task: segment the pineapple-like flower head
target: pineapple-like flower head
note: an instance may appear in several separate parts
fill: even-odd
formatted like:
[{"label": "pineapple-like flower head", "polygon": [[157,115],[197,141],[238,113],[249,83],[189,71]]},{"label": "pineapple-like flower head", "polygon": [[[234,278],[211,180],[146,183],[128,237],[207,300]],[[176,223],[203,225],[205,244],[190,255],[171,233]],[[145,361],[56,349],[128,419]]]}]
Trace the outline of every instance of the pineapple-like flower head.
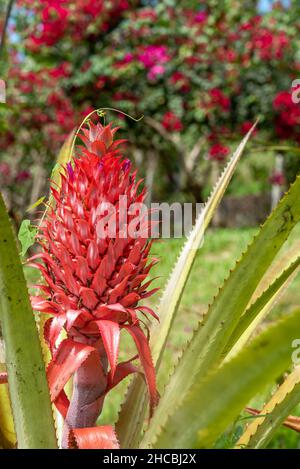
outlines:
[{"label": "pineapple-like flower head", "polygon": [[[130,161],[122,156],[119,147],[123,140],[114,140],[116,129],[111,124],[105,125],[90,123],[81,133],[82,146],[77,148],[77,157],[67,164],[61,174],[61,185],[56,187],[52,184],[51,190],[54,201],[39,229],[38,239],[42,252],[31,258],[30,263],[41,271],[44,280],[43,285],[38,285],[40,294],[32,297],[33,308],[42,313],[51,314],[45,325],[44,335],[52,353],[52,362],[69,360],[72,346],[79,352],[86,346],[90,348],[101,342],[109,367],[106,391],[135,369],[128,366],[129,361],[118,363],[120,331],[125,330],[131,335],[136,345],[150,394],[150,408],[154,407],[157,399],[154,370],[148,343],[147,324],[150,315],[156,317],[155,313],[147,306],[140,305],[140,301],[151,295],[156,289],[149,291],[148,273],[157,260],[148,258],[151,242],[148,237],[149,222],[147,216],[139,219],[134,233],[125,230],[135,218],[137,214],[127,208],[135,204],[142,204],[146,196],[146,189],[140,189],[141,180],[136,180],[136,171],[132,170]],[[62,353],[59,339],[62,329],[66,330],[67,340],[63,341],[66,350]],[[63,401],[65,397],[61,388],[59,393],[53,391],[53,400]],[[52,378],[57,384],[58,379],[53,376],[56,364],[51,362],[49,367]],[[80,353],[78,364],[82,362]],[[124,199],[127,205],[124,212]],[[73,372],[75,367],[71,364]]]}]

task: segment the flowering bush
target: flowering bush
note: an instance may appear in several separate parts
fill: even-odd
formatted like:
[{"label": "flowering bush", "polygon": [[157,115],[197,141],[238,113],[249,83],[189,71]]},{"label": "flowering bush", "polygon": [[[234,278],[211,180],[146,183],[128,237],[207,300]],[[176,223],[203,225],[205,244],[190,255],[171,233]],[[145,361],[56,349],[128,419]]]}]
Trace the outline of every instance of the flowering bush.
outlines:
[{"label": "flowering bush", "polygon": [[298,142],[300,142],[300,106],[292,101],[292,91],[280,91],[275,97],[273,102],[273,106],[276,113],[275,123],[278,136],[284,139],[294,139]]},{"label": "flowering bush", "polygon": [[213,160],[220,161],[224,161],[229,152],[229,149],[225,146],[222,145],[218,143],[215,143],[210,149],[209,154],[209,158]]},{"label": "flowering bush", "polygon": [[[151,242],[148,238],[152,223],[149,209],[136,219],[136,202],[144,202],[145,194],[128,160],[124,158],[114,137],[116,127],[90,123],[82,133],[83,147],[75,147],[75,140],[69,139],[64,146],[65,154],[62,167],[55,172],[47,208],[36,230],[41,252],[29,260],[41,273],[38,296],[29,297],[15,238],[3,199],[0,193],[0,285],[1,289],[0,318],[5,347],[0,372],[0,401],[2,412],[0,423],[1,446],[8,448],[78,448],[82,449],[153,448],[211,448],[236,420],[251,400],[286,372],[291,371],[261,410],[246,408],[252,415],[260,414],[260,425],[249,425],[238,439],[234,434],[229,446],[256,448],[265,447],[282,423],[299,432],[299,417],[289,415],[300,397],[299,382],[298,350],[290,351],[298,345],[300,310],[292,312],[259,333],[256,327],[291,283],[300,265],[296,242],[290,246],[288,255],[280,252],[291,232],[300,220],[300,181],[298,177],[240,257],[185,344],[178,362],[166,371],[162,366],[168,341],[180,314],[180,302],[205,231],[220,203],[252,130],[244,137],[219,179],[203,210],[199,214],[168,279],[155,313],[139,302],[154,292],[148,290],[149,281],[144,282],[153,264],[149,258]],[[107,393],[122,380],[134,373],[115,425],[96,425]],[[139,353],[125,362],[117,363],[121,331],[129,332]],[[109,204],[117,215],[116,231],[113,235],[109,229],[112,213],[106,213]],[[121,206],[124,195],[134,204],[134,211]],[[131,225],[133,215],[136,230],[133,237],[127,229],[127,215]],[[63,428],[52,408],[52,402],[63,417]],[[150,418],[147,419],[147,390],[150,398]],[[31,307],[41,316],[36,324]],[[149,315],[161,321],[143,322]],[[46,368],[44,361],[50,351],[51,358]],[[138,357],[142,368],[132,364]],[[66,384],[72,388],[69,400]],[[51,315],[43,321],[44,312]]]},{"label": "flowering bush", "polygon": [[[14,105],[11,120],[18,128],[12,141],[8,132],[6,138],[7,155],[19,153],[20,165],[36,163],[33,154],[43,148],[43,165],[48,165],[66,135],[91,109],[91,102],[95,107],[112,106],[138,117],[143,114],[152,118],[161,125],[162,131],[150,126],[147,132],[140,133],[138,126],[127,125],[132,144],[141,150],[150,148],[160,153],[169,181],[191,181],[191,177],[201,178],[201,172],[190,171],[185,178],[178,178],[175,172],[186,170],[184,162],[200,135],[207,138],[207,145],[201,147],[201,154],[194,160],[194,167],[200,159],[225,161],[229,145],[238,129],[243,135],[259,114],[264,127],[263,140],[299,140],[299,106],[290,101],[290,86],[300,67],[297,57],[299,26],[293,19],[294,12],[276,3],[271,13],[263,16],[250,7],[243,6],[232,0],[234,9],[211,0],[184,2],[179,5],[175,1],[159,2],[149,5],[136,1],[47,0],[39,1],[18,0],[14,15],[14,28],[19,40],[10,45],[11,53],[8,86],[9,102]],[[194,183],[173,188],[189,192]],[[203,197],[199,183],[193,195],[199,199]],[[162,130],[169,132],[167,139]],[[178,154],[184,154],[180,161]]]}]

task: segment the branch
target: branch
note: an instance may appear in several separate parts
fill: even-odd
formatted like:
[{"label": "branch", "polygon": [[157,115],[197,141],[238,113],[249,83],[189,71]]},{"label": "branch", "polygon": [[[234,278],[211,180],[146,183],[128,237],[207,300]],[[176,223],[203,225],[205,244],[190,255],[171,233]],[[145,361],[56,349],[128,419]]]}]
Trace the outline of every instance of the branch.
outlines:
[{"label": "branch", "polygon": [[6,15],[0,40],[0,57],[2,53],[4,48],[6,32],[11,14],[14,1],[15,0],[9,0],[8,6],[7,8]]},{"label": "branch", "polygon": [[195,144],[192,149],[188,154],[186,160],[186,168],[189,173],[192,172],[193,169],[195,165],[196,161],[199,156],[204,143],[205,143],[205,137],[201,136]]},{"label": "branch", "polygon": [[145,117],[145,122],[147,123],[154,129],[164,138],[169,141],[173,143],[177,148],[179,150],[185,154],[185,149],[183,144],[178,134],[169,133],[161,124],[150,117]]},{"label": "branch", "polygon": [[187,172],[188,173],[186,165],[186,157],[187,151],[185,146],[182,141],[179,134],[170,133],[167,131],[165,129],[161,124],[150,117],[146,117],[145,120],[149,125],[150,126],[154,129],[164,138],[172,143],[176,148],[180,157],[182,168],[186,176]]}]

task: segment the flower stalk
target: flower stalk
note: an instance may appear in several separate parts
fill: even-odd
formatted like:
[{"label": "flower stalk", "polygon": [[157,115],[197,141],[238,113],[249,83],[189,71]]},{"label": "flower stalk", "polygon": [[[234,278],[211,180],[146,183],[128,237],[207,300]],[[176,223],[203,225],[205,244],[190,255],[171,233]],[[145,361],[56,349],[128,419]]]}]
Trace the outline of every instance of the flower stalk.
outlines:
[{"label": "flower stalk", "polygon": [[[107,368],[108,364],[105,350],[102,341],[98,340],[97,344],[93,344],[98,352],[90,355],[87,359],[78,369],[74,374],[73,385],[73,391],[72,396],[64,424],[62,440],[62,448],[66,449],[70,446],[69,439],[70,429],[94,427],[102,409],[107,386]],[[94,372],[98,369],[98,373]]]}]

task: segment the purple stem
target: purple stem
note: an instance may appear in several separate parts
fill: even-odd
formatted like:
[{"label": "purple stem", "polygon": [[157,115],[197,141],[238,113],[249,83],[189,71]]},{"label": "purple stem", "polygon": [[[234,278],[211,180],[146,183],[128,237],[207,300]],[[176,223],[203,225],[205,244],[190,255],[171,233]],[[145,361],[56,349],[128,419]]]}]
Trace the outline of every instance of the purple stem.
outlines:
[{"label": "purple stem", "polygon": [[67,450],[69,441],[69,430],[73,428],[85,428],[95,426],[96,421],[101,412],[105,395],[105,391],[107,386],[107,357],[102,342],[100,341],[92,345],[98,350],[98,354],[93,352],[76,372],[74,376],[72,396],[66,418],[64,423],[62,439],[62,448]]}]

